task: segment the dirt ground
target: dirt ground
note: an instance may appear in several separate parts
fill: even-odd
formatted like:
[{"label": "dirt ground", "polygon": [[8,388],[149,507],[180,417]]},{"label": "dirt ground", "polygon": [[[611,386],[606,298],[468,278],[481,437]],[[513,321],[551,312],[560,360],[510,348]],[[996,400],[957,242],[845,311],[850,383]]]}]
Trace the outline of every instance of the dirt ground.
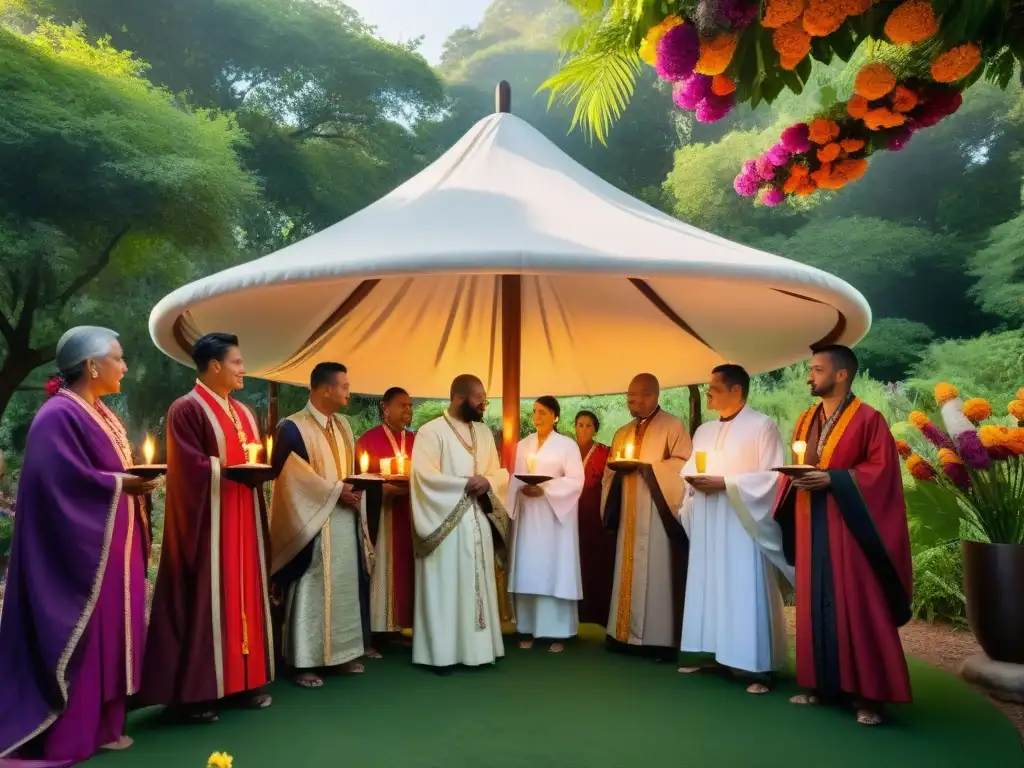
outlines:
[{"label": "dirt ground", "polygon": [[[960,663],[967,657],[981,650],[970,630],[956,628],[948,625],[917,620],[912,620],[909,624],[900,629],[900,635],[905,652],[937,667],[957,675]],[[1019,730],[1024,742],[1024,705],[1003,702],[993,698],[992,702],[1003,711]],[[793,607],[787,607],[787,624],[791,639],[795,630],[795,613]]]}]

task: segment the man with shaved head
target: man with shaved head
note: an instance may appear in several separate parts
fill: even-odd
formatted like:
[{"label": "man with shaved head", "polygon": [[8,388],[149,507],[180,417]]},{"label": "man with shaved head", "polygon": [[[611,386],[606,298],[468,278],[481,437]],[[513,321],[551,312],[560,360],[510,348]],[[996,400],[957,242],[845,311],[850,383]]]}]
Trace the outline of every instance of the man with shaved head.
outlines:
[{"label": "man with shaved head", "polygon": [[410,486],[416,585],[414,607],[413,663],[431,667],[439,674],[450,674],[458,664],[471,667],[492,663],[504,655],[495,569],[495,550],[504,551],[510,520],[503,504],[508,484],[508,473],[501,468],[493,435],[483,422],[487,401],[483,384],[475,375],[463,374],[452,381],[450,406],[441,416],[420,428],[412,450]]},{"label": "man with shaved head", "polygon": [[[684,487],[680,472],[691,451],[691,440],[682,421],[659,408],[660,386],[655,376],[645,372],[634,377],[627,392],[627,405],[633,419],[615,433],[603,483],[602,511],[605,528],[617,536],[615,571],[607,631],[609,646],[614,650],[638,649],[660,661],[675,659],[678,652],[685,584],[687,537],[675,513],[681,503]],[[617,465],[616,460],[631,458],[635,461]]]}]

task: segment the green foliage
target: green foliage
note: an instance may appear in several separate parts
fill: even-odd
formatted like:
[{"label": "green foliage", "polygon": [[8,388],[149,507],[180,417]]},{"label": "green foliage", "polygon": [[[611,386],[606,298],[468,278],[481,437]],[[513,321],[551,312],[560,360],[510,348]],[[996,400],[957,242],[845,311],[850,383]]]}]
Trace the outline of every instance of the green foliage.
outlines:
[{"label": "green foliage", "polygon": [[1007,400],[1008,396],[1024,385],[1024,330],[1015,330],[997,334],[984,334],[974,339],[948,340],[935,343],[928,347],[913,371],[913,378],[905,383],[913,397],[920,400],[924,410],[935,413],[934,386],[940,382],[947,382],[957,387],[965,396],[987,398],[995,409]]},{"label": "green foliage", "polygon": [[1010,326],[1024,326],[1024,212],[1014,218],[993,228],[985,246],[971,257],[970,273],[980,279],[970,292],[984,310],[1002,319]]},{"label": "green foliage", "polygon": [[869,334],[857,345],[857,355],[864,372],[884,381],[902,381],[911,369],[920,359],[925,350],[934,337],[932,330],[925,324],[901,318],[883,318],[873,324]]}]

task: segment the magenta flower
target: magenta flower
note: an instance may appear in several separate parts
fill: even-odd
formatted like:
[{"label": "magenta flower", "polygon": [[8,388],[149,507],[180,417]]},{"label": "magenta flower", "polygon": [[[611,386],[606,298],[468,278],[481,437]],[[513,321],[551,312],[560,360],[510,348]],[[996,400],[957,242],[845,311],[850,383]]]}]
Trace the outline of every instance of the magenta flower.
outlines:
[{"label": "magenta flower", "polygon": [[757,193],[759,186],[759,179],[754,175],[743,171],[734,179],[734,190],[740,195],[746,197],[752,197]]},{"label": "magenta flower", "polygon": [[912,137],[914,132],[914,128],[907,126],[901,126],[890,133],[887,138],[887,149],[894,151],[900,151],[905,147]]},{"label": "magenta flower", "polygon": [[788,151],[793,154],[801,154],[810,150],[811,144],[809,137],[809,126],[805,123],[798,123],[789,127],[782,132],[780,139],[781,145]]},{"label": "magenta flower", "polygon": [[777,206],[779,204],[785,199],[785,195],[781,188],[774,186],[769,186],[762,195],[761,202],[765,205],[771,207]]},{"label": "magenta flower", "polygon": [[673,96],[675,103],[679,108],[689,111],[695,111],[702,100],[712,95],[711,88],[713,77],[698,73],[691,73],[681,80],[673,90]]},{"label": "magenta flower", "polygon": [[763,155],[755,159],[755,169],[760,179],[765,180],[771,180],[775,178],[776,168],[767,155]]},{"label": "magenta flower", "polygon": [[749,26],[757,17],[760,3],[747,0],[718,0],[715,10],[715,20],[719,25],[733,29],[743,29]]},{"label": "magenta flower", "polygon": [[782,144],[780,143],[773,146],[765,153],[771,164],[777,167],[784,165],[789,161],[791,152]]},{"label": "magenta flower", "polygon": [[947,448],[952,450],[956,450],[954,445],[950,438],[943,432],[930,422],[926,422],[918,427],[924,436],[938,449]]},{"label": "magenta flower", "polygon": [[973,429],[959,434],[956,438],[957,450],[965,465],[975,470],[983,470],[991,467],[991,460],[977,433]]},{"label": "magenta flower", "polygon": [[734,103],[733,94],[722,96],[713,94],[704,98],[698,105],[695,113],[695,117],[698,122],[705,123],[713,123],[718,121],[725,117],[731,110]]},{"label": "magenta flower", "polygon": [[662,79],[674,82],[682,79],[692,73],[699,58],[700,46],[699,35],[692,24],[683,23],[672,28],[660,40],[657,51],[656,68],[658,74]]},{"label": "magenta flower", "polygon": [[962,464],[954,463],[942,464],[942,469],[950,480],[956,485],[961,488],[967,488],[970,484],[970,480],[966,470]]}]

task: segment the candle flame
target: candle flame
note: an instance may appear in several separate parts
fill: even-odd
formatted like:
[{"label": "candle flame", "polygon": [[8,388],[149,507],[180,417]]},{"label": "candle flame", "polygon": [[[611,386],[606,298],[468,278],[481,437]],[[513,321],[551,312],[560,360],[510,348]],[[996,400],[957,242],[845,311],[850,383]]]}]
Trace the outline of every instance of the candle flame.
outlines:
[{"label": "candle flame", "polygon": [[532,453],[527,456],[526,462],[527,464],[527,470],[529,474],[533,474],[535,470],[536,455]]},{"label": "candle flame", "polygon": [[143,452],[146,465],[152,465],[155,452],[154,444],[152,438],[147,435],[146,439],[144,443]]},{"label": "candle flame", "polygon": [[368,453],[364,451],[360,458],[360,469],[362,474],[367,474],[369,469],[369,458]]},{"label": "candle flame", "polygon": [[254,464],[258,463],[259,453],[262,449],[262,446],[258,443],[251,443],[246,446],[247,460],[248,464]]},{"label": "candle flame", "polygon": [[799,440],[792,443],[792,448],[796,462],[799,466],[804,463],[807,446],[806,441]]},{"label": "candle flame", "polygon": [[632,442],[626,444],[625,449],[625,460],[633,460],[634,456],[634,446]]},{"label": "candle flame", "polygon": [[273,437],[268,434],[266,442],[266,462],[269,464],[271,461],[272,455]]}]

